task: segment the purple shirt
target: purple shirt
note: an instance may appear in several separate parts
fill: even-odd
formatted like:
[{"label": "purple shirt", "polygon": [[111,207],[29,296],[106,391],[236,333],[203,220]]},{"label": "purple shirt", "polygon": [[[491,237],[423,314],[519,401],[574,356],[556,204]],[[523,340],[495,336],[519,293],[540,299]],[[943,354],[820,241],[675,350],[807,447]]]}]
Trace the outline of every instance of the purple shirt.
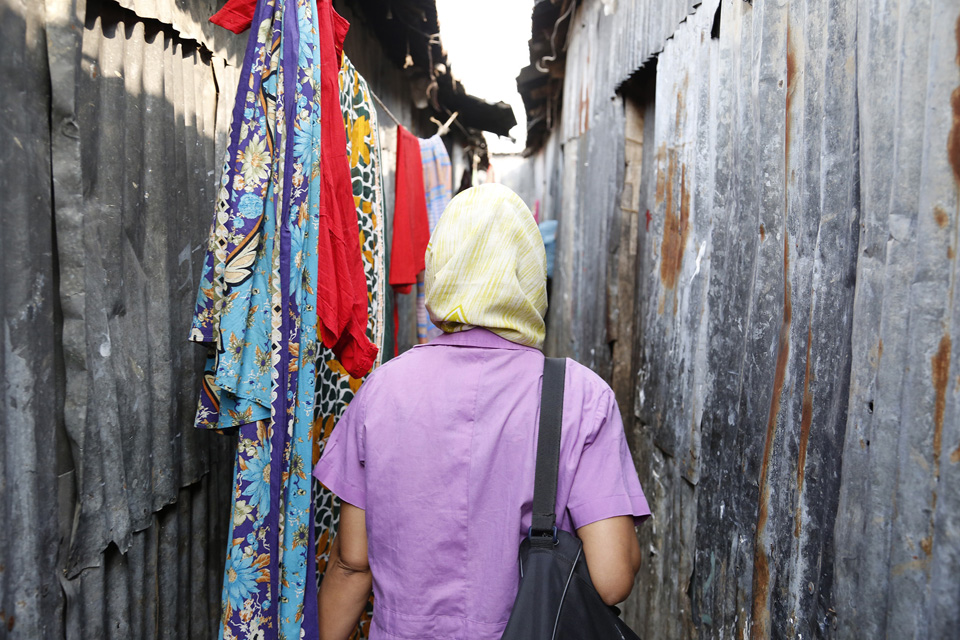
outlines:
[{"label": "purple shirt", "polygon": [[[370,638],[434,638],[499,639],[508,619],[519,582],[518,547],[530,525],[539,414],[539,398],[544,358],[539,350],[512,343],[482,328],[443,335],[386,363],[369,377],[331,435],[314,475],[341,499],[365,510],[369,556],[375,600]],[[628,448],[614,393],[604,381],[586,367],[567,360],[557,502],[558,526],[568,531],[612,516],[633,515],[638,523],[650,513]]]}]

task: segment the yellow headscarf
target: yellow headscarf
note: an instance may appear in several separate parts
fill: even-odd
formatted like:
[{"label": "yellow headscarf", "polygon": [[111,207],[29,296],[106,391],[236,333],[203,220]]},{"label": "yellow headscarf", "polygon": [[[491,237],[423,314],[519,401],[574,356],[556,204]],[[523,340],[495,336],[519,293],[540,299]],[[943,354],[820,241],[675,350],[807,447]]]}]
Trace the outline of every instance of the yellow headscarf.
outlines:
[{"label": "yellow headscarf", "polygon": [[426,252],[425,301],[433,323],[448,334],[476,327],[483,327],[513,342],[542,349],[545,334],[544,315],[547,307],[546,286],[546,257],[542,237],[530,211],[517,194],[502,184],[487,184],[465,190],[450,201],[435,228]]}]

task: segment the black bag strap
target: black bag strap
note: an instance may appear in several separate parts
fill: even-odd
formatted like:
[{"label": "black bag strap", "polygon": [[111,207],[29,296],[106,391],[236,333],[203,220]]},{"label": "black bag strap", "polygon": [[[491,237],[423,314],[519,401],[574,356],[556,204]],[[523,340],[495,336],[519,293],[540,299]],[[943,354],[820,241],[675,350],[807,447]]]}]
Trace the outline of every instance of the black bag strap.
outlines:
[{"label": "black bag strap", "polygon": [[566,360],[562,358],[545,358],[541,395],[534,492],[532,508],[533,512],[532,525],[529,534],[532,544],[552,544],[556,542],[556,515],[554,511],[556,502],[565,372]]}]

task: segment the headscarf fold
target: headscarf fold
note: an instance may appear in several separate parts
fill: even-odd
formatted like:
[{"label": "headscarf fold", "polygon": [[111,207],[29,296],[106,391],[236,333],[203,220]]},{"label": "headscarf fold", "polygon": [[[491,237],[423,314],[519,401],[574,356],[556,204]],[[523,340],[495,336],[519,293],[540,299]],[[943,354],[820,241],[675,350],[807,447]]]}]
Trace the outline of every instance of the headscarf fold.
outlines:
[{"label": "headscarf fold", "polygon": [[448,334],[476,327],[483,327],[513,342],[542,349],[545,333],[544,317],[547,306],[546,285],[546,259],[543,241],[531,212],[516,193],[501,184],[486,184],[463,191],[450,202],[435,229],[426,252],[425,301],[433,323]]}]

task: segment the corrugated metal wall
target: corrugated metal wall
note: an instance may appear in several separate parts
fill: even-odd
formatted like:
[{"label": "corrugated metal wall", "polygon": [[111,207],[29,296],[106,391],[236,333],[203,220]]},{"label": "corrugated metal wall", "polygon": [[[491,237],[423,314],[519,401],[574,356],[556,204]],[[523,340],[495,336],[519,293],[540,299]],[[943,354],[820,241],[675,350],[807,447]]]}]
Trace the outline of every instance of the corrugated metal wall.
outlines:
[{"label": "corrugated metal wall", "polygon": [[[0,95],[0,205],[2,209],[0,302],[3,320],[0,485],[0,638],[212,638],[217,633],[236,439],[192,429],[203,351],[186,341],[210,224],[246,35],[235,36],[206,22],[223,0],[0,0],[1,59],[7,72]],[[387,59],[378,40],[346,2],[336,8],[354,23],[344,49],[378,95],[415,134],[435,131],[426,112],[414,110],[410,79]],[[393,210],[396,126],[381,111],[386,216]],[[399,302],[406,321],[399,337],[402,348],[415,342],[415,309],[410,295]]]},{"label": "corrugated metal wall", "polygon": [[24,1],[13,6],[0,2],[0,37],[6,46],[0,48],[0,62],[11,82],[0,93],[0,187],[0,260],[4,271],[0,283],[0,315],[3,319],[0,364],[4,375],[0,408],[0,522],[0,636],[9,635],[19,627],[27,631],[21,637],[54,637],[63,628],[59,619],[62,608],[56,569],[57,539],[57,505],[56,450],[58,381],[55,374],[56,310],[55,258],[51,249],[53,233],[49,116],[50,92],[44,31],[44,9],[42,3]]},{"label": "corrugated metal wall", "polygon": [[[156,2],[139,14],[111,0],[50,0],[45,3],[7,0],[1,5],[5,68],[9,70],[2,93],[4,138],[2,170],[4,210],[4,400],[3,527],[0,563],[3,592],[1,636],[15,638],[196,638],[213,636],[217,630],[232,467],[232,440],[192,429],[202,352],[185,342],[214,201],[215,187],[237,76],[234,56],[245,39],[217,34],[217,41],[203,39],[214,2]],[[161,21],[169,10],[175,10],[177,26]]]},{"label": "corrugated metal wall", "polygon": [[[566,63],[566,76],[564,80],[562,129],[564,141],[583,134],[589,127],[594,125],[593,118],[602,113],[602,109],[596,109],[598,101],[614,100],[618,85],[658,52],[679,26],[700,4],[700,0],[661,0],[657,2],[639,2],[627,0],[600,0],[596,3],[586,2],[579,7],[570,26]],[[591,100],[595,108],[591,110]]]},{"label": "corrugated metal wall", "polygon": [[548,350],[577,357],[610,380],[618,394],[641,476],[656,516],[640,529],[645,563],[624,614],[633,625],[656,638],[723,637],[960,638],[960,436],[955,301],[960,216],[960,5],[946,0],[880,2],[875,0],[705,1],[666,37],[636,45],[659,56],[631,78],[591,70],[625,67],[611,41],[634,35],[625,16],[660,10],[660,2],[619,2],[613,15],[603,14],[610,2],[587,0],[578,12],[568,47],[558,270],[551,302]]}]

